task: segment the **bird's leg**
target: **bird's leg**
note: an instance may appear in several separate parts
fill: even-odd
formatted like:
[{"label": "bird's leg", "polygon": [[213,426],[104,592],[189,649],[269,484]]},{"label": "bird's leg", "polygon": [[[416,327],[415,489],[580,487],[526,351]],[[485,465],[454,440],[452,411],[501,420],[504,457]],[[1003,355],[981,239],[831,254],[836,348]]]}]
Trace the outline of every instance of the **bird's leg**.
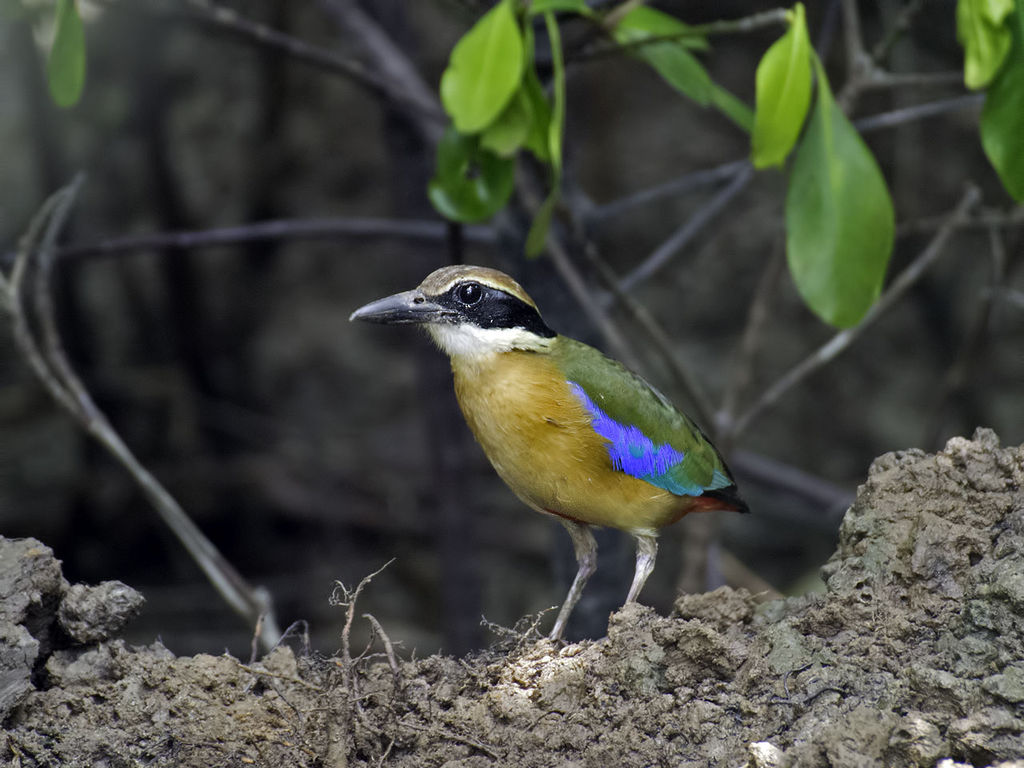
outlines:
[{"label": "bird's leg", "polygon": [[553,628],[549,636],[552,641],[560,639],[570,615],[580,598],[583,589],[587,581],[596,569],[597,545],[589,526],[581,523],[565,519],[561,519],[572,540],[578,565],[578,570],[567,595],[562,605]]},{"label": "bird's leg", "polygon": [[636,568],[633,581],[625,602],[629,603],[635,601],[654,567],[658,548],[656,536],[645,534],[633,534],[637,543]]}]

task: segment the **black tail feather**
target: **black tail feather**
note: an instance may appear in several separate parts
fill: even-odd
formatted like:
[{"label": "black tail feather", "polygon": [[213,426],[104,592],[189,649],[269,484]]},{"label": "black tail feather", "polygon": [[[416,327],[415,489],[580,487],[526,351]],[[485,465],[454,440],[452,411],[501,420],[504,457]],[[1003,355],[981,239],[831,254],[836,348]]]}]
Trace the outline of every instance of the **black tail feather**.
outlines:
[{"label": "black tail feather", "polygon": [[712,498],[719,501],[740,513],[748,513],[751,511],[747,503],[740,497],[737,486],[733,485],[719,489],[704,491],[703,496]]}]

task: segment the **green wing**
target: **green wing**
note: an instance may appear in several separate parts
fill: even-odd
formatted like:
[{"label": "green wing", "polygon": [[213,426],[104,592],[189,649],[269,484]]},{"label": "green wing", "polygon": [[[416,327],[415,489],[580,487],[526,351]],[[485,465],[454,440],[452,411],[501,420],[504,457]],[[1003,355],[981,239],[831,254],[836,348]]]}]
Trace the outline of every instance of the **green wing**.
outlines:
[{"label": "green wing", "polygon": [[563,371],[571,390],[591,415],[594,431],[607,440],[609,455],[615,468],[678,495],[698,496],[707,491],[725,488],[734,485],[727,468],[718,452],[698,427],[646,381],[592,347],[565,337],[560,337],[552,350],[553,358]]}]

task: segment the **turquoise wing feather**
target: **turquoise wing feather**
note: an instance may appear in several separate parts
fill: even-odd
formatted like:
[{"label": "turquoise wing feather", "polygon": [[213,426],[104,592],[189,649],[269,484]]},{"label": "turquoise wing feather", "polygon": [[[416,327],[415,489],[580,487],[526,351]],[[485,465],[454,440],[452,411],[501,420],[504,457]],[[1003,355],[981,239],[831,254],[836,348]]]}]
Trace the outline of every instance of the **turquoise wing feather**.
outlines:
[{"label": "turquoise wing feather", "polygon": [[729,487],[734,484],[723,460],[714,447],[694,423],[644,380],[593,348],[565,337],[560,337],[554,355],[565,375],[571,392],[589,413],[593,429],[608,442],[607,449],[614,468],[677,495],[700,496],[705,492]]}]

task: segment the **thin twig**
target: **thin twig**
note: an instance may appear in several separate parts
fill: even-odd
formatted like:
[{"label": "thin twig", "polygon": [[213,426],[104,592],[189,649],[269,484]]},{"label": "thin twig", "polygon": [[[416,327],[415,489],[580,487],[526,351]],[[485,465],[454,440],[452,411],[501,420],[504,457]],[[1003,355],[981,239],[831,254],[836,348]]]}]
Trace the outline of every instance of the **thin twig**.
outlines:
[{"label": "thin twig", "polygon": [[232,660],[237,668],[255,676],[261,676],[295,684],[315,692],[321,693],[326,692],[324,688],[294,675],[288,675],[272,672],[266,669],[256,667],[253,663],[245,664],[233,658]]},{"label": "thin twig", "polygon": [[[55,255],[60,259],[98,257],[143,250],[180,249],[196,249],[268,241],[333,240],[343,238],[397,238],[435,242],[444,240],[447,230],[447,222],[422,219],[354,218],[293,219],[270,220],[234,226],[199,230],[160,232],[111,238],[92,243],[78,244],[56,248]],[[490,226],[464,226],[464,236],[468,242],[489,245],[496,241],[496,234]],[[2,257],[7,261],[13,260],[13,253]]]},{"label": "thin twig", "polygon": [[394,677],[396,691],[398,689],[400,680],[400,669],[392,642],[376,617],[368,613],[364,613],[363,618],[367,619],[381,640],[385,648],[385,653]]},{"label": "thin twig", "polygon": [[469,746],[485,754],[495,760],[499,760],[500,756],[492,747],[480,741],[467,736],[460,735],[440,727],[424,725],[403,720],[398,720],[398,725],[422,732],[426,732],[436,736]]},{"label": "thin twig", "polygon": [[970,186],[967,190],[943,227],[935,235],[929,244],[913,262],[900,273],[857,325],[836,334],[832,339],[799,363],[763,392],[759,399],[739,417],[729,431],[733,439],[745,431],[755,418],[808,376],[831,361],[847,348],[912,286],[916,283],[934,262],[957,227],[981,197],[977,187]]},{"label": "thin twig", "polygon": [[608,12],[601,21],[604,28],[609,31],[614,30],[618,25],[627,15],[638,7],[644,4],[645,0],[625,0]]},{"label": "thin twig", "polygon": [[301,643],[302,651],[303,655],[309,655],[311,651],[311,646],[308,621],[304,619],[300,619],[293,622],[282,634],[278,642],[279,646],[292,637],[298,637]]},{"label": "thin twig", "polygon": [[876,64],[885,60],[892,48],[899,39],[909,28],[914,18],[923,8],[926,0],[910,0],[900,11],[895,21],[882,38],[874,47],[870,54],[871,58]]},{"label": "thin twig", "polygon": [[[353,693],[353,660],[351,654],[351,629],[355,613],[355,607],[362,590],[378,575],[394,562],[393,558],[376,570],[363,578],[354,590],[349,590],[342,582],[337,582],[335,592],[330,601],[332,605],[343,605],[346,610],[346,617],[342,632],[342,659],[345,687],[348,692]],[[340,590],[341,598],[336,597]]]},{"label": "thin twig", "polygon": [[255,664],[258,658],[258,653],[262,636],[264,623],[264,615],[261,614],[258,618],[255,627],[251,640],[249,664]]},{"label": "thin twig", "polygon": [[[968,218],[958,226],[963,229],[989,229],[993,227],[1001,229],[1024,226],[1024,206],[1015,206],[1007,210],[994,209],[988,208],[979,210],[976,214]],[[898,226],[896,236],[899,238],[932,232],[944,225],[949,218],[942,216],[931,216],[905,222]]]},{"label": "thin twig", "polygon": [[662,268],[726,207],[727,204],[741,192],[753,177],[753,168],[747,163],[733,178],[733,179],[706,203],[638,266],[619,282],[623,291],[629,291],[640,283],[650,278]]}]

